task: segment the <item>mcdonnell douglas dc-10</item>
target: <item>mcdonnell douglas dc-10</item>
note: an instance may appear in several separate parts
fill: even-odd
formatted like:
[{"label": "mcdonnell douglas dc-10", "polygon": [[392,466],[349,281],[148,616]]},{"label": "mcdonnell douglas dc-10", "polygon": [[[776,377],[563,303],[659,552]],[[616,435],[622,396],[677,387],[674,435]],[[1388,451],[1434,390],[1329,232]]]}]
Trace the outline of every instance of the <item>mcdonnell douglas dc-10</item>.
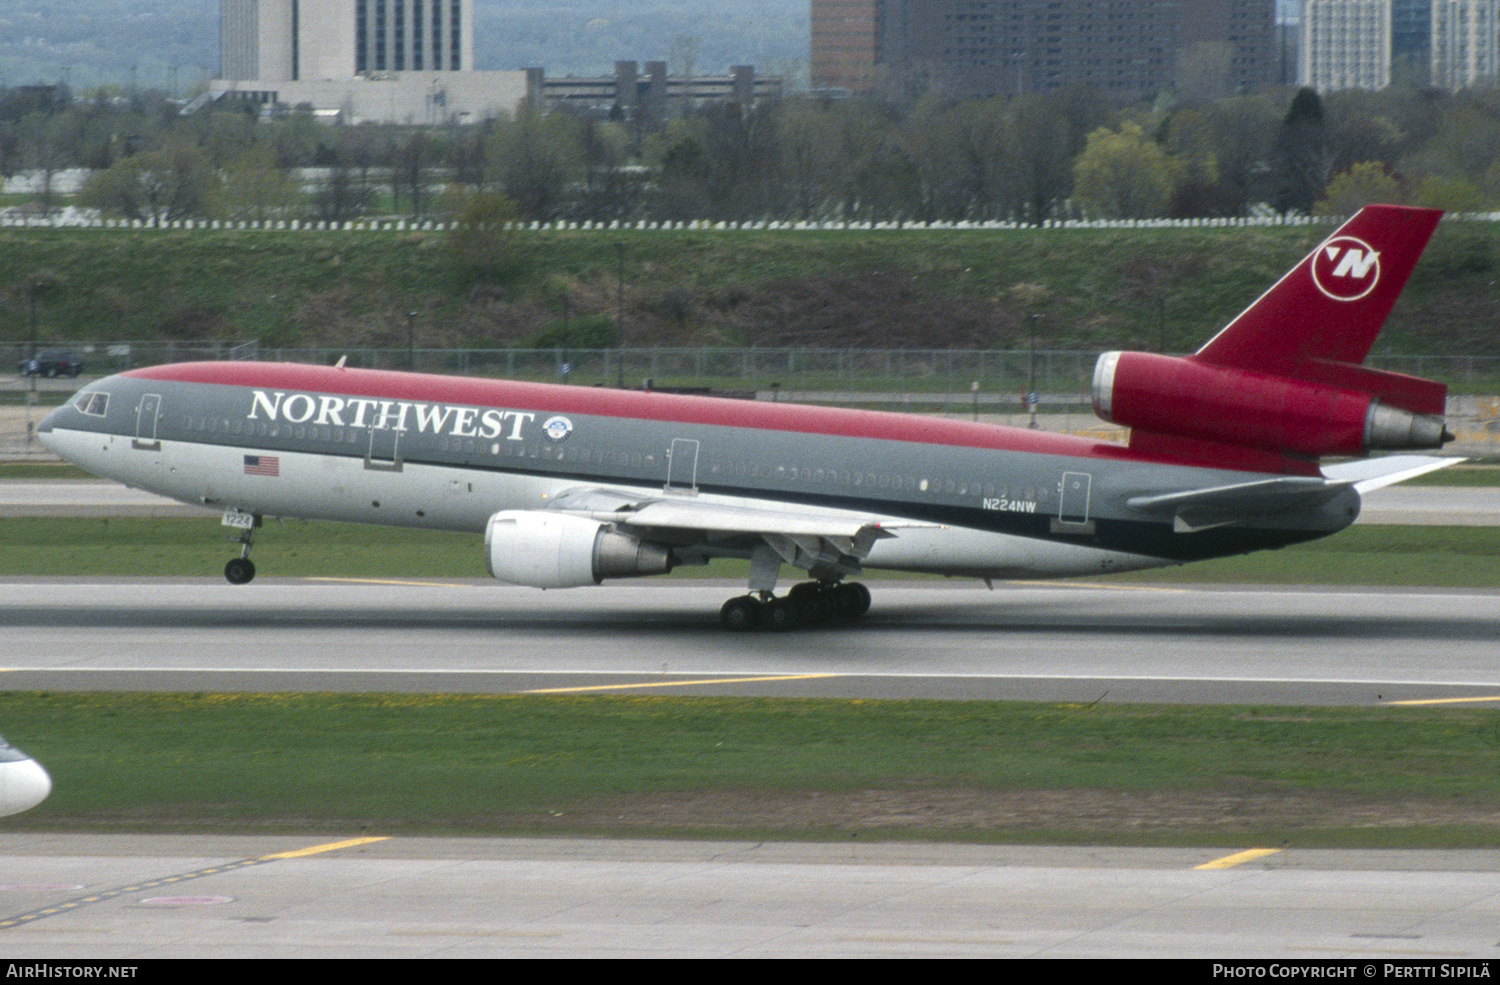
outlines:
[{"label": "mcdonnell douglas dc-10", "polygon": [[[1098,416],[1130,429],[1128,444],[921,416],[712,398],[307,365],[236,362],[187,363],[132,370],[91,383],[40,425],[40,439],[55,453],[97,474],[188,503],[223,508],[225,525],[240,529],[242,549],[224,568],[230,583],[252,580],[251,535],[266,515],[484,533],[488,570],[500,581],[545,589],[595,585],[606,579],[664,573],[724,556],[749,559],[748,593],[725,602],[720,618],[729,629],[775,628],[858,618],[870,607],[870,592],[853,578],[868,568],[986,579],[1052,577],[1134,570],[1283,546],[1333,534],[1355,521],[1363,492],[1453,461],[1429,456],[1365,457],[1376,451],[1440,449],[1447,440],[1444,385],[1361,365],[1440,218],[1436,210],[1371,205],[1345,224],[1199,351],[1185,357],[1114,351],[1099,358],[1093,384]],[[786,564],[810,577],[779,597],[774,590]],[[1321,468],[1322,458],[1357,459]]]}]

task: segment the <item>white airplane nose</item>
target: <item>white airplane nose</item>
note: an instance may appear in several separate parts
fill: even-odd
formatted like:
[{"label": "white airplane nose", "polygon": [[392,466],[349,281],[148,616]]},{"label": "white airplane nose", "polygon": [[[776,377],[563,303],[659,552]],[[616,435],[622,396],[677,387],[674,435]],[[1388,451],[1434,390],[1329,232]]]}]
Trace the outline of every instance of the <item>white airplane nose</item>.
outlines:
[{"label": "white airplane nose", "polygon": [[31,758],[17,758],[0,762],[0,816],[7,816],[29,810],[44,801],[50,793],[52,786],[50,777],[44,768]]}]

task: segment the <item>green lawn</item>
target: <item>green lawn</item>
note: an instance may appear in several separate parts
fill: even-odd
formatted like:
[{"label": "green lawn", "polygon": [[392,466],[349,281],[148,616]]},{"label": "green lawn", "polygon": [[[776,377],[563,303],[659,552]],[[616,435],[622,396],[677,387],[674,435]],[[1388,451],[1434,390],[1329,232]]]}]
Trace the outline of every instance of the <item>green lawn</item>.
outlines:
[{"label": "green lawn", "polygon": [[[47,764],[57,789],[41,808],[6,821],[11,830],[200,830],[399,833],[549,833],[807,838],[881,837],[1112,842],[1128,844],[1231,844],[1496,846],[1500,828],[1484,820],[1500,807],[1500,717],[1493,710],[1374,708],[1352,709],[1076,705],[1028,703],[561,696],[13,693],[0,693],[6,736]],[[1023,801],[1082,792],[1139,805],[1153,822],[1128,826],[1105,814],[1061,810],[897,821],[819,811],[816,804],[870,791],[912,802],[986,804],[1024,792]],[[783,814],[761,810],[767,805],[801,805]],[[710,805],[739,805],[740,817]]]}]

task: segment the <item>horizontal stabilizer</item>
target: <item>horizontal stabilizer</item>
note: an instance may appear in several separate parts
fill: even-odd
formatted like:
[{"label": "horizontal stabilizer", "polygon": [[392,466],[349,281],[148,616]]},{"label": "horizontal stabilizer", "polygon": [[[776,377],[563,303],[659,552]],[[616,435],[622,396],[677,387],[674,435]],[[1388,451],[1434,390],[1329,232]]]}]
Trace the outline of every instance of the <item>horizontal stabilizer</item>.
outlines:
[{"label": "horizontal stabilizer", "polygon": [[1427,456],[1388,456],[1325,466],[1323,472],[1332,480],[1351,484],[1362,494],[1465,461],[1461,458]]},{"label": "horizontal stabilizer", "polygon": [[1313,505],[1323,501],[1347,487],[1348,483],[1309,477],[1283,477],[1271,479],[1155,495],[1136,496],[1127,500],[1127,507],[1145,513],[1163,513],[1188,507],[1216,509],[1234,513],[1251,514],[1280,510],[1292,506]]}]

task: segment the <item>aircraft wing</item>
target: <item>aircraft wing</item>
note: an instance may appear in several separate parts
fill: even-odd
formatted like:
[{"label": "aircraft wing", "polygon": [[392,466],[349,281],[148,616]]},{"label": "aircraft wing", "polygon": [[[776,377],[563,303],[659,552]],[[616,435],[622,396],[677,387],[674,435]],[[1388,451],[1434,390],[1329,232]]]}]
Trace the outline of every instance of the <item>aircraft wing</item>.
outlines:
[{"label": "aircraft wing", "polygon": [[721,504],[668,493],[643,498],[638,494],[602,488],[570,489],[552,499],[550,509],[628,528],[652,539],[686,545],[740,542],[767,545],[781,560],[809,571],[837,571],[848,575],[856,572],[876,541],[895,536],[895,530],[920,527],[937,528],[938,524],[851,515],[825,515],[818,512]]}]

